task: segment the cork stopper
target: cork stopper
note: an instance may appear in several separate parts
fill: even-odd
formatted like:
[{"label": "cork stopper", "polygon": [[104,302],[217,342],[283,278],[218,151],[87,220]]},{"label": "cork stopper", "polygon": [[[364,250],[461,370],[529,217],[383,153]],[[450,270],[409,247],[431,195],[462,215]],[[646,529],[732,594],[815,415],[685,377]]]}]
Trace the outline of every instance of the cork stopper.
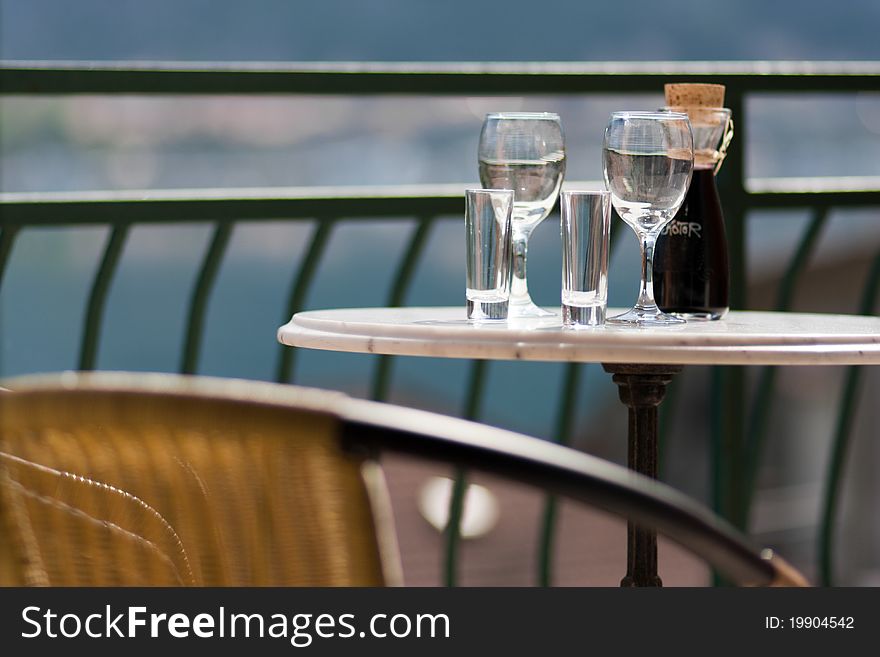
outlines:
[{"label": "cork stopper", "polygon": [[667,107],[671,110],[687,113],[693,126],[711,126],[719,120],[715,110],[723,107],[724,100],[725,86],[718,84],[684,83],[671,83],[664,86]]},{"label": "cork stopper", "polygon": [[724,107],[725,86],[718,84],[684,83],[671,83],[664,86],[666,101],[667,106],[680,107],[706,107],[717,108]]},{"label": "cork stopper", "polygon": [[729,109],[724,108],[725,86],[719,84],[674,83],[665,85],[664,90],[668,110],[686,113],[689,118],[694,138],[694,168],[714,168],[715,172],[720,168],[733,135],[733,127]]}]

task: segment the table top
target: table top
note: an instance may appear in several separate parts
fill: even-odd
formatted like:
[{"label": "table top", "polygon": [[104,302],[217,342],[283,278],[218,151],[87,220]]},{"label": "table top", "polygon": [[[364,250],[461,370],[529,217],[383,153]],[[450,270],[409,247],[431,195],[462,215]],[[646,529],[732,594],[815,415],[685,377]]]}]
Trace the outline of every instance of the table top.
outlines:
[{"label": "table top", "polygon": [[[475,324],[466,320],[464,307],[358,308],[309,311],[295,314],[289,323],[278,329],[278,340],[286,345],[327,350],[382,354],[479,359],[664,364],[786,365],[821,365],[880,364],[880,317],[848,315],[732,311],[721,320],[690,322],[670,327],[636,328],[607,325],[602,327],[571,329],[561,326],[561,314],[548,318],[511,320],[507,322]],[[609,308],[609,317],[619,311]]]}]

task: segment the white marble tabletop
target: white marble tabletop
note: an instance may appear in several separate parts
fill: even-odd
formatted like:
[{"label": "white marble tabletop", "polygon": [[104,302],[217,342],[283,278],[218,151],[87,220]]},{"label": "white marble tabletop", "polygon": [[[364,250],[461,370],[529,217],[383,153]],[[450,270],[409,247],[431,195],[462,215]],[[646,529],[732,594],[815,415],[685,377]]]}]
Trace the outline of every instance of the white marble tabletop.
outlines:
[{"label": "white marble tabletop", "polygon": [[[723,319],[711,322],[690,322],[679,326],[656,328],[633,328],[608,325],[596,328],[567,329],[561,326],[561,315],[544,319],[512,320],[507,322],[476,324],[467,321],[464,307],[356,308],[300,312],[278,330],[278,340],[286,345],[327,350],[382,354],[481,359],[663,364],[814,365],[880,364],[880,318],[850,315],[756,312],[731,312]],[[619,311],[609,308],[609,317]]]}]

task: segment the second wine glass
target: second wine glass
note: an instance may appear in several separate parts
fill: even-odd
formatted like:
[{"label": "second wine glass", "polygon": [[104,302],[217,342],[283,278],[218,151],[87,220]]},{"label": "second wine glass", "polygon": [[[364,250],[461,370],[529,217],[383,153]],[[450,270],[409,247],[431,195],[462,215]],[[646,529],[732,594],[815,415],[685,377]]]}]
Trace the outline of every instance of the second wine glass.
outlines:
[{"label": "second wine glass", "polygon": [[680,324],[683,320],[661,312],[655,302],[653,288],[653,253],[657,238],[665,225],[673,218],[683,202],[691,181],[693,166],[693,137],[687,114],[672,112],[614,112],[605,131],[603,154],[603,168],[606,185],[611,193],[612,204],[620,217],[633,229],[639,239],[642,252],[641,283],[638,301],[630,311],[607,320],[608,323],[641,326]]},{"label": "second wine glass", "polygon": [[488,114],[485,118],[480,136],[478,158],[481,184],[486,188],[515,190],[512,217],[512,276],[509,307],[509,317],[537,317],[554,315],[533,303],[528,291],[526,265],[528,241],[533,230],[550,213],[557,199],[565,171],[564,139],[559,116],[555,113],[508,112]]}]

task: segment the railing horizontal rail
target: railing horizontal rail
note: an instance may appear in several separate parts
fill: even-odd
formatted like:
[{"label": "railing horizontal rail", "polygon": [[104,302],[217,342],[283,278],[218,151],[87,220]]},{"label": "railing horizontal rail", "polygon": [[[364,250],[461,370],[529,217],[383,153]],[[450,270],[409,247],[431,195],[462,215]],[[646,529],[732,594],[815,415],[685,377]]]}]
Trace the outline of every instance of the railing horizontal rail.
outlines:
[{"label": "railing horizontal rail", "polygon": [[[411,217],[416,214],[457,215],[463,211],[462,190],[472,182],[455,184],[360,187],[296,187],[64,192],[0,193],[0,218],[4,223],[33,225],[114,223],[121,217],[132,223],[174,223],[182,221],[299,219],[328,213],[354,220],[381,217]],[[747,207],[754,208],[812,206],[839,207],[870,206],[880,204],[880,177],[836,177],[832,178],[784,178],[748,179]],[[603,185],[598,181],[573,181],[565,184],[570,188],[597,188]]]},{"label": "railing horizontal rail", "polygon": [[43,193],[0,193],[0,220],[12,224],[78,224],[113,223],[122,216],[128,221],[138,223],[177,223],[182,221],[300,219],[329,214],[353,219],[366,218],[444,214],[462,214],[463,208],[463,185],[428,185],[393,187],[337,187],[170,190],[115,192]]},{"label": "railing horizontal rail", "polygon": [[880,190],[880,176],[826,176],[824,177],[789,177],[747,178],[745,182],[746,191],[753,195],[821,194],[832,193],[855,193]]},{"label": "railing horizontal rail", "polygon": [[538,94],[660,92],[662,82],[674,77],[682,82],[714,82],[755,92],[853,91],[877,89],[880,72],[880,62],[663,62],[437,63],[391,62],[246,63],[188,62],[118,62],[0,61],[0,94],[61,94],[84,93],[140,94],[250,94],[261,93],[334,94],[467,94],[520,93]]},{"label": "railing horizontal rail", "polygon": [[746,194],[746,209],[795,209],[801,207],[858,207],[877,206],[880,202],[880,188],[875,190],[857,191],[817,192],[804,191],[800,192],[775,192]]},{"label": "railing horizontal rail", "polygon": [[849,207],[863,205],[876,205],[880,188],[880,176],[860,176],[832,177],[804,177],[746,178],[745,185],[747,204],[751,207],[791,207],[816,205]]}]

